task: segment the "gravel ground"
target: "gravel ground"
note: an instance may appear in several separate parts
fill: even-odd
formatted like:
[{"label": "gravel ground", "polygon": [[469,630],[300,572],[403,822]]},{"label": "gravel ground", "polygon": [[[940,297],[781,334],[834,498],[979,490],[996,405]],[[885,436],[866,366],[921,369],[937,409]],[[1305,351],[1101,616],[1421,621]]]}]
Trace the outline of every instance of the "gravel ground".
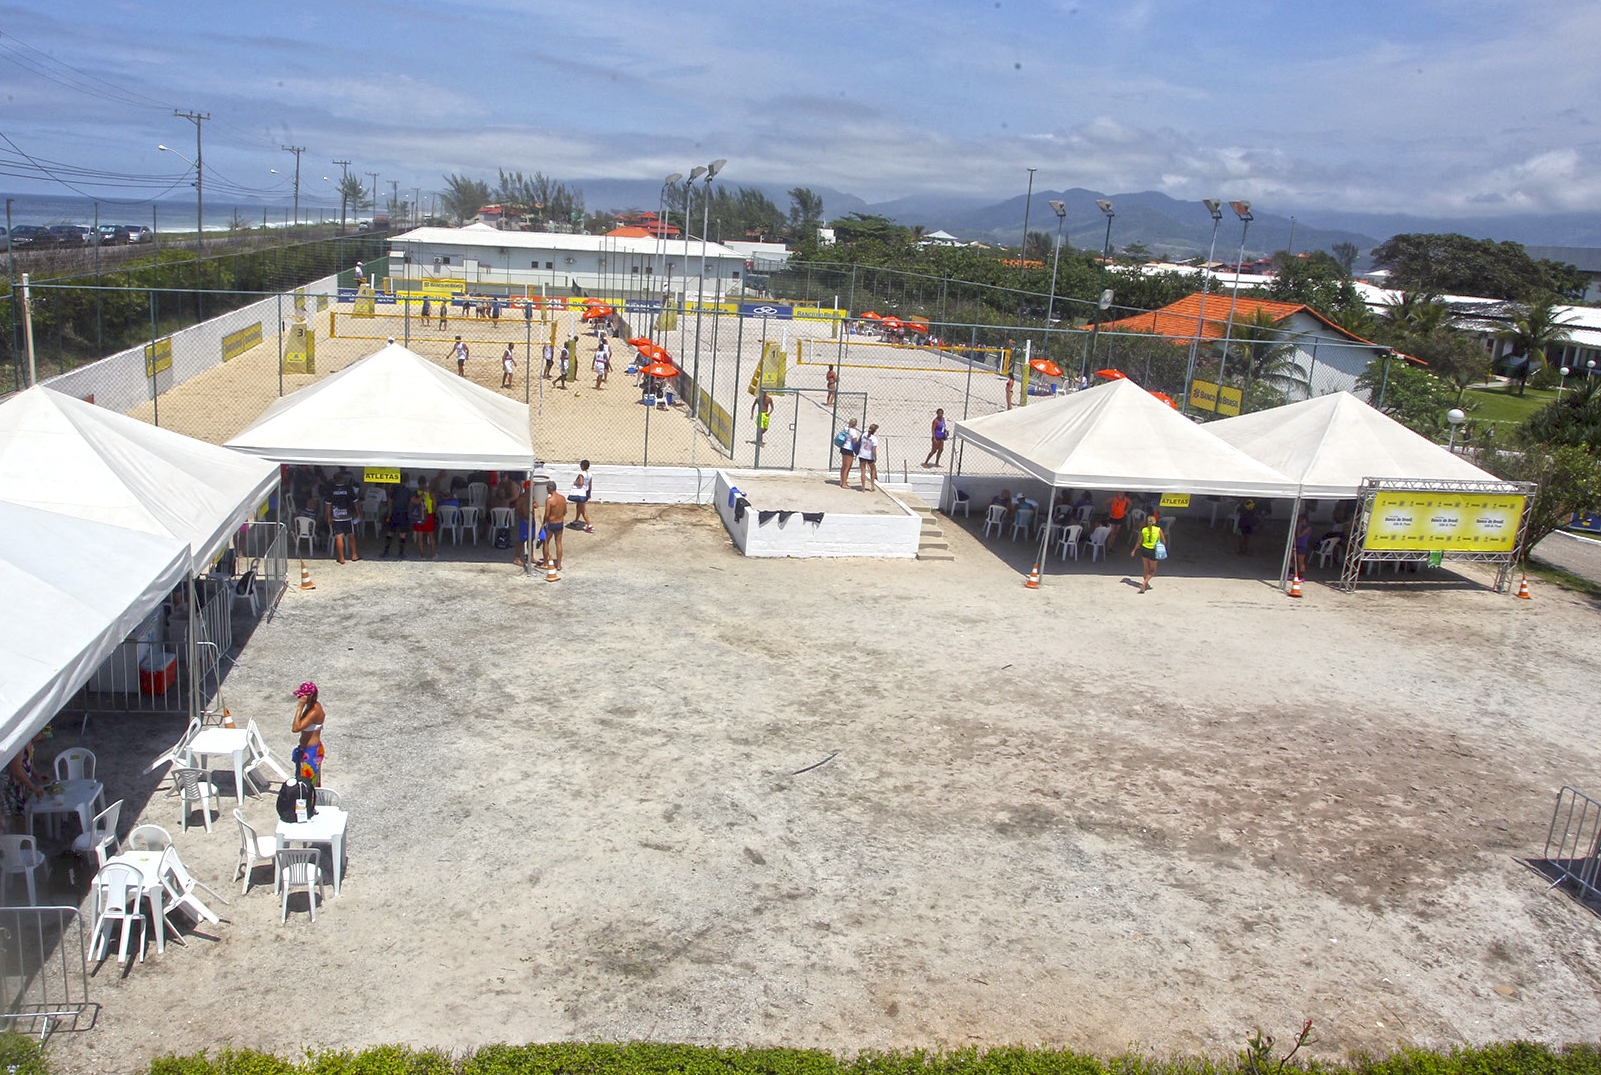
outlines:
[{"label": "gravel ground", "polygon": [[[1200,531],[1140,597],[1126,556],[1057,566],[1039,592],[1021,587],[1020,548],[949,525],[955,563],[745,560],[708,510],[595,505],[595,533],[570,535],[562,582],[520,575],[487,551],[439,561],[312,562],[317,589],[286,592],[275,618],[259,627],[227,684],[227,704],[287,754],[293,686],[316,679],[328,710],[326,779],[354,814],[345,893],[280,926],[271,888],[231,889],[223,921],[123,974],[113,961],[94,974],[95,1029],[57,1035],[51,1048],[62,1071],[130,1072],[165,1050],[401,1043],[458,1048],[500,1040],[641,1039],[855,1048],[1046,1042],[1103,1050],[1233,1052],[1257,1025],[1285,1037],[1313,1018],[1322,1056],[1350,1049],[1502,1039],[1593,1040],[1601,1030],[1601,939],[1595,919],[1523,864],[1542,849],[1555,790],[1569,781],[1595,793],[1598,750],[1580,685],[1598,681],[1594,650],[1570,643],[1595,627],[1594,603],[1540,583],[1529,603],[1489,593],[1475,575],[1377,583],[1345,596],[1314,579],[1296,602],[1261,581],[1278,557],[1233,558],[1223,537]],[[176,720],[96,718],[87,733],[126,809],[170,828],[199,877],[225,887],[239,842],[232,818],[178,834],[175,807],[140,770],[177,732]],[[269,832],[270,801],[249,799],[243,812]]]}]

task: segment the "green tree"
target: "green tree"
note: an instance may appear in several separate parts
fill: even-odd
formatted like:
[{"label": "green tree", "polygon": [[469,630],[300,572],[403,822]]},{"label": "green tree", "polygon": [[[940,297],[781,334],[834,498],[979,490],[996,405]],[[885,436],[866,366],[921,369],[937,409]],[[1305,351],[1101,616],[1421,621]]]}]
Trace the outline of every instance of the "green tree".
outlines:
[{"label": "green tree", "polygon": [[1360,251],[1356,244],[1348,242],[1335,243],[1331,248],[1333,256],[1346,276],[1350,276],[1356,259],[1359,255]]},{"label": "green tree", "polygon": [[1432,439],[1438,439],[1446,425],[1445,414],[1454,406],[1454,396],[1450,385],[1430,371],[1407,361],[1404,356],[1375,359],[1358,379],[1357,388],[1366,392],[1369,400],[1376,408],[1417,432]]},{"label": "green tree", "polygon": [[1543,299],[1523,306],[1514,318],[1510,327],[1497,335],[1499,339],[1512,343],[1514,354],[1523,357],[1522,373],[1518,378],[1518,394],[1522,395],[1529,371],[1547,365],[1547,351],[1570,339],[1569,320],[1557,311],[1553,299]]},{"label": "green tree", "polygon": [[1481,459],[1481,463],[1497,475],[1508,480],[1535,482],[1538,486],[1529,514],[1522,552],[1524,558],[1545,537],[1568,523],[1574,512],[1594,512],[1601,509],[1601,462],[1580,447],[1569,445],[1532,445],[1517,453],[1497,453],[1490,459]]},{"label": "green tree", "polygon": [[371,193],[364,185],[360,176],[351,174],[343,175],[338,187],[341,197],[341,232],[344,232],[347,208],[359,216],[363,209],[371,207],[373,203]]},{"label": "green tree", "polygon": [[1243,379],[1246,410],[1266,409],[1286,403],[1294,392],[1310,397],[1310,375],[1299,365],[1297,348],[1285,341],[1284,334],[1269,311],[1259,308],[1248,318],[1233,325],[1229,368]]},{"label": "green tree", "polygon": [[834,231],[839,242],[844,244],[873,243],[892,248],[906,248],[910,242],[910,230],[883,216],[854,212],[845,217],[834,220],[829,225]]},{"label": "green tree", "polygon": [[492,192],[487,183],[481,180],[476,180],[452,173],[445,176],[445,188],[440,197],[440,204],[447,218],[458,224],[476,215],[480,207],[492,201]]},{"label": "green tree", "polygon": [[1436,294],[1471,295],[1515,301],[1527,301],[1552,292],[1561,281],[1554,278],[1552,270],[1534,261],[1521,244],[1509,241],[1476,240],[1457,234],[1426,234],[1410,233],[1393,236],[1371,252],[1375,267],[1390,270],[1393,286],[1406,291],[1420,290]]},{"label": "green tree", "polygon": [[1524,422],[1518,429],[1519,441],[1529,445],[1543,445],[1547,447],[1570,446],[1601,456],[1601,383],[1587,377],[1582,385],[1563,394],[1562,398],[1547,405]]},{"label": "green tree", "polygon": [[795,187],[787,192],[791,202],[788,214],[788,222],[795,235],[813,235],[823,221],[823,198],[807,187]]},{"label": "green tree", "polygon": [[1451,319],[1450,308],[1431,291],[1406,291],[1386,306],[1378,334],[1379,341],[1398,345],[1405,340],[1432,335],[1446,327]]},{"label": "green tree", "polygon": [[1275,276],[1268,289],[1269,296],[1276,300],[1302,303],[1331,318],[1341,311],[1365,305],[1341,264],[1324,251],[1313,251],[1303,255],[1289,255],[1285,250],[1274,254]]}]

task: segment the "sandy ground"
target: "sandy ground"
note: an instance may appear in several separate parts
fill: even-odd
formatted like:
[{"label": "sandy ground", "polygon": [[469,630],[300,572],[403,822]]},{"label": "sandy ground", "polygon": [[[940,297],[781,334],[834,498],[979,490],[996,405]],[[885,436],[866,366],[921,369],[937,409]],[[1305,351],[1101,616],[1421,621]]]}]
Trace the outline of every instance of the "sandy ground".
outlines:
[{"label": "sandy ground", "polygon": [[805,511],[824,511],[836,514],[845,513],[857,515],[904,515],[904,508],[882,491],[862,491],[854,484],[842,489],[837,483],[837,474],[831,478],[816,474],[771,473],[758,476],[744,475],[738,477],[738,486],[756,510]]},{"label": "sandy ground", "polygon": [[[94,975],[95,1029],[57,1035],[51,1048],[62,1071],[129,1072],[164,1050],[404,1043],[455,1048],[499,1040],[639,1039],[856,1048],[1047,1042],[1101,1050],[1234,1051],[1256,1025],[1285,1036],[1313,1018],[1317,1052],[1523,1037],[1592,1041],[1601,1030],[1601,939],[1596,919],[1521,863],[1542,849],[1555,790],[1568,781],[1595,793],[1598,752],[1584,686],[1597,681],[1592,602],[1540,584],[1532,602],[1491,594],[1474,578],[1445,573],[1338,594],[1317,574],[1297,602],[1262,581],[1278,557],[1234,558],[1210,530],[1181,546],[1147,595],[1136,595],[1127,557],[1057,566],[1038,592],[1021,587],[1024,547],[948,526],[955,563],[744,560],[709,510],[596,505],[594,535],[573,534],[561,583],[520,576],[488,550],[437,561],[312,562],[318,589],[287,592],[274,618],[256,629],[225,689],[235,717],[256,717],[276,752],[288,753],[292,686],[316,679],[328,709],[326,778],[354,813],[345,893],[281,926],[270,888],[232,889],[222,923],[122,974],[113,961]],[[176,809],[139,770],[178,730],[174,720],[95,718],[87,735],[126,811],[168,826],[197,875],[225,887],[239,842],[232,820],[177,835]],[[249,799],[244,813],[269,832],[270,802]]]}]

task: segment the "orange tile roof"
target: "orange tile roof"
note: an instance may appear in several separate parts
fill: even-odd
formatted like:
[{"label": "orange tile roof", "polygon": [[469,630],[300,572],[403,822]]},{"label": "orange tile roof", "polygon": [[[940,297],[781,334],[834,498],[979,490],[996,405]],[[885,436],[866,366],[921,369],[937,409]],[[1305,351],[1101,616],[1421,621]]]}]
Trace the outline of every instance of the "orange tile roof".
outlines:
[{"label": "orange tile roof", "polygon": [[[1224,339],[1227,328],[1231,299],[1227,293],[1208,293],[1206,297],[1205,322],[1201,323],[1201,293],[1195,293],[1157,310],[1101,324],[1102,331],[1142,332],[1159,335],[1175,341],[1188,341],[1196,338],[1198,327],[1200,337],[1208,339]],[[1382,346],[1349,332],[1307,305],[1240,296],[1234,303],[1234,323],[1238,325],[1253,318],[1258,311],[1266,311],[1276,324],[1299,312],[1304,312],[1349,340],[1375,347]]]}]

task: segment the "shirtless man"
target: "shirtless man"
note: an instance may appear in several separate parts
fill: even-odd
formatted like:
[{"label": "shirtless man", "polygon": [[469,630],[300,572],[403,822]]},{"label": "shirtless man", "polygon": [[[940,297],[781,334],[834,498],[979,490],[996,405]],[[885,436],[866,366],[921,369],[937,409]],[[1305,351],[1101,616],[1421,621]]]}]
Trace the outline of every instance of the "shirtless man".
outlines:
[{"label": "shirtless man", "polygon": [[517,534],[513,562],[515,566],[523,567],[525,554],[531,561],[534,532],[531,498],[515,486],[507,505],[513,509],[517,527]]},{"label": "shirtless man", "polygon": [[[546,538],[541,550],[543,558],[542,566],[553,566],[560,571],[563,551],[563,531],[565,527],[568,504],[567,499],[560,494],[554,481],[548,481],[546,485],[547,496],[544,505],[544,527]],[[553,542],[555,551],[554,560],[550,555],[550,548]]]}]

